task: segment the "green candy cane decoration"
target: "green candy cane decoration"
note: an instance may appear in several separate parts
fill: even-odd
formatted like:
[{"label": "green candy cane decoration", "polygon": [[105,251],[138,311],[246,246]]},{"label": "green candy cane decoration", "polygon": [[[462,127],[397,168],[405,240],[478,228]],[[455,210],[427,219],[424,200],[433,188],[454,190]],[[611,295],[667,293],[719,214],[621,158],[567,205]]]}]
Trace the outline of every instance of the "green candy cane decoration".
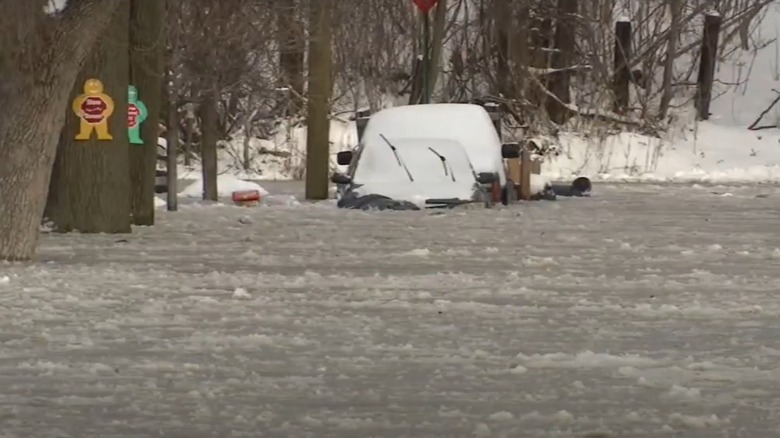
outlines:
[{"label": "green candy cane decoration", "polygon": [[147,119],[148,111],[144,103],[138,99],[138,91],[136,87],[130,84],[128,94],[128,132],[129,140],[131,144],[141,145],[145,143],[141,137],[140,125]]}]

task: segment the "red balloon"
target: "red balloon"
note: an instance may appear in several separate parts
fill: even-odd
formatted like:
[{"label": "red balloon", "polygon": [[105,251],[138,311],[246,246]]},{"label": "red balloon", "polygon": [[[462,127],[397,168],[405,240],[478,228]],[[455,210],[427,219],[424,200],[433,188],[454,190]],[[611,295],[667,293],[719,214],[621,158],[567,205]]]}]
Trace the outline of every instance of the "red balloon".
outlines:
[{"label": "red balloon", "polygon": [[428,13],[438,2],[438,0],[413,0],[413,1],[418,8],[419,9],[424,13]]}]

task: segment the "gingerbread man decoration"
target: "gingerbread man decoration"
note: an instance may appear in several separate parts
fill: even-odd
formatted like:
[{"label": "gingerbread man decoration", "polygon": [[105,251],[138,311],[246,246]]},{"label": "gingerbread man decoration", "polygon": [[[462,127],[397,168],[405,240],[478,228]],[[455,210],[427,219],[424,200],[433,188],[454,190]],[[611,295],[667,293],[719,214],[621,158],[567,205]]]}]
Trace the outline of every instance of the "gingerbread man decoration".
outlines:
[{"label": "gingerbread man decoration", "polygon": [[113,136],[109,132],[108,122],[109,118],[113,113],[115,108],[114,102],[111,97],[104,93],[104,85],[99,79],[88,79],[83,86],[84,93],[75,98],[72,105],[73,112],[80,118],[80,129],[79,133],[75,138],[76,140],[85,141],[90,139],[93,131],[96,131],[98,140],[112,140]]},{"label": "gingerbread man decoration", "polygon": [[130,144],[143,145],[144,143],[141,134],[140,125],[148,118],[148,111],[144,103],[138,99],[138,91],[136,87],[130,84],[128,94],[128,133]]}]

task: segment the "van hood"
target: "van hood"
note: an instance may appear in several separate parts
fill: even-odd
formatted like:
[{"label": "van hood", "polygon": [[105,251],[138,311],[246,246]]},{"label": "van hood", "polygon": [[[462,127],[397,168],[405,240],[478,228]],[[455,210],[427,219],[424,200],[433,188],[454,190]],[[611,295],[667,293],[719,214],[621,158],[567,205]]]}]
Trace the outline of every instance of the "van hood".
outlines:
[{"label": "van hood", "polygon": [[454,199],[467,202],[472,200],[477,186],[473,167],[465,150],[459,143],[450,140],[432,139],[388,138],[396,150],[397,158],[390,146],[386,144],[374,144],[363,152],[354,175],[354,185],[351,190],[359,196],[373,194],[382,195],[400,201],[406,201],[424,207],[427,200],[438,199]]},{"label": "van hood", "polygon": [[474,187],[466,187],[462,185],[450,184],[427,184],[424,186],[410,182],[405,183],[401,182],[370,182],[357,187],[353,191],[356,195],[360,196],[372,194],[378,194],[399,201],[404,201],[412,203],[421,208],[431,207],[435,207],[435,204],[429,204],[425,201],[434,200],[455,200],[463,202],[472,202],[474,194]]}]

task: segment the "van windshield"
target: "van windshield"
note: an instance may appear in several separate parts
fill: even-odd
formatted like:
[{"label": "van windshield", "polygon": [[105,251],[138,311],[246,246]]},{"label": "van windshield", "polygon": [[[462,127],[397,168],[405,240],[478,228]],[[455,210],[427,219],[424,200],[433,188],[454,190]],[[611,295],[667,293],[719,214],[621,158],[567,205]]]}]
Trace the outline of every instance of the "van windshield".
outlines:
[{"label": "van windshield", "polygon": [[399,166],[403,167],[403,168],[407,175],[410,181],[415,181],[410,171],[403,160],[401,158],[396,146],[391,143],[383,134],[379,134],[383,141],[389,146],[393,153]]}]

